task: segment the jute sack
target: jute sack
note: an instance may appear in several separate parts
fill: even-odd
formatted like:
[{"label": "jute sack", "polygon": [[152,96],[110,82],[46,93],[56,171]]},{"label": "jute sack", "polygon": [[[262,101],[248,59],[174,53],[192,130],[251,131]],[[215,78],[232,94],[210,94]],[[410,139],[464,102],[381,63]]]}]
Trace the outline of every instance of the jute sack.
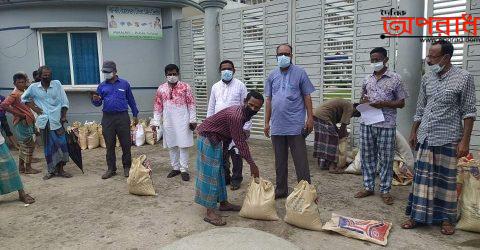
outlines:
[{"label": "jute sack", "polygon": [[80,126],[78,129],[79,133],[78,138],[79,136],[79,143],[82,150],[86,150],[88,147],[87,138],[88,136],[88,132],[87,127],[83,126]]},{"label": "jute sack", "polygon": [[470,163],[463,164],[459,164],[458,183],[462,185],[461,193],[460,195],[459,204],[460,220],[457,225],[457,228],[465,231],[480,232],[480,169],[475,161],[471,161]]},{"label": "jute sack", "polygon": [[144,165],[146,161],[146,155],[142,155],[137,158],[133,159],[132,163],[127,180],[128,187],[129,193],[137,195],[155,196],[156,194],[150,174],[151,174],[151,170]]},{"label": "jute sack", "polygon": [[344,137],[344,138],[339,139],[338,152],[338,160],[337,167],[340,168],[345,168],[347,164],[347,159],[348,137]]},{"label": "jute sack", "polygon": [[145,136],[145,140],[148,145],[153,145],[155,144],[157,140],[156,139],[156,131],[151,128],[150,126],[146,126],[144,130]]},{"label": "jute sack", "polygon": [[243,217],[248,218],[260,220],[279,220],[275,207],[275,193],[273,184],[269,181],[262,178],[253,178],[250,184],[239,215]]},{"label": "jute sack", "polygon": [[286,208],[286,215],[284,221],[292,225],[302,228],[311,230],[322,231],[322,224],[319,213],[317,204],[315,202],[317,195],[315,187],[304,180],[301,180],[297,185],[292,193],[288,196],[285,204]]},{"label": "jute sack", "polygon": [[93,123],[86,126],[88,131],[87,141],[88,149],[94,149],[100,146],[100,140],[98,132],[98,124],[94,123]]},{"label": "jute sack", "polygon": [[103,135],[102,125],[99,125],[98,128],[99,141],[100,147],[105,148],[106,148],[106,144],[105,139]]},{"label": "jute sack", "polygon": [[333,231],[345,236],[375,243],[383,246],[387,245],[387,241],[388,237],[392,224],[389,222],[370,220],[364,220],[356,219],[339,215],[333,213],[331,220],[326,223],[323,227],[324,230],[328,230]]}]

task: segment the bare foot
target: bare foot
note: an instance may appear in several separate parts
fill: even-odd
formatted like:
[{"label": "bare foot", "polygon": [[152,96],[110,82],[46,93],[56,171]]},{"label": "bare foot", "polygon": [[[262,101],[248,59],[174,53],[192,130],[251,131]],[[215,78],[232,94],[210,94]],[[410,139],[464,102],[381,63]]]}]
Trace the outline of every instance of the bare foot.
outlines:
[{"label": "bare foot", "polygon": [[241,210],[241,206],[235,205],[228,202],[224,202],[223,204],[222,202],[219,208],[220,211],[239,211]]},{"label": "bare foot", "polygon": [[21,195],[19,195],[19,197],[20,201],[24,202],[26,204],[31,204],[35,202],[35,199],[28,194],[24,193]]}]

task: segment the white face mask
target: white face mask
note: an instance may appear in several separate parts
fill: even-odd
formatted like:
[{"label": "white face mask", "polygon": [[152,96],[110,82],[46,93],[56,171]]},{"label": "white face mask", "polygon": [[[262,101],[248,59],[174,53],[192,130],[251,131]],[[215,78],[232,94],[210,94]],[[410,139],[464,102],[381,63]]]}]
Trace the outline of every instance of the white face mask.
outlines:
[{"label": "white face mask", "polygon": [[381,71],[384,67],[384,66],[383,62],[379,62],[375,63],[371,63],[371,66],[375,72]]},{"label": "white face mask", "polygon": [[169,84],[170,83],[173,84],[178,82],[178,76],[167,76],[167,80]]},{"label": "white face mask", "polygon": [[429,70],[430,68],[430,71],[436,74],[439,74],[445,67],[445,65],[441,66],[440,64],[443,60],[444,57],[443,56],[439,63],[432,65],[428,65],[427,63]]},{"label": "white face mask", "polygon": [[114,73],[112,72],[108,73],[103,73],[105,79],[108,80],[112,79],[114,77]]}]

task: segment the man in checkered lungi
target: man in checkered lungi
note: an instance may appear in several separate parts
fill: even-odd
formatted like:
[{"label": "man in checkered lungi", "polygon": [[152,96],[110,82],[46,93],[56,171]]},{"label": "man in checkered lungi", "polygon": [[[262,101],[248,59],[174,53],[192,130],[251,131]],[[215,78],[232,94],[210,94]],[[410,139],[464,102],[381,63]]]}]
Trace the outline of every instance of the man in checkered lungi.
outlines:
[{"label": "man in checkered lungi", "polygon": [[406,211],[409,219],[402,224],[402,228],[407,229],[413,228],[418,224],[441,224],[441,234],[449,235],[454,234],[454,224],[457,218],[457,197],[456,193],[457,159],[468,154],[471,134],[476,116],[476,100],[474,79],[470,73],[451,64],[454,48],[450,41],[440,40],[430,46],[426,59],[430,70],[423,76],[419,93],[416,112],[409,143],[416,148],[416,160],[414,168],[414,177]]},{"label": "man in checkered lungi", "polygon": [[[345,166],[337,166],[338,160],[338,149],[339,139],[343,138],[348,136],[347,127],[352,117],[360,117],[360,113],[355,109],[358,104],[353,104],[349,101],[344,99],[333,99],[324,102],[314,110],[314,125],[315,135],[314,152],[313,154],[314,158],[318,158],[318,162],[320,169],[328,169],[332,173],[342,173]],[[336,128],[338,123],[341,124],[340,129]]]},{"label": "man in checkered lungi", "polygon": [[401,80],[400,75],[388,69],[386,65],[388,61],[387,52],[384,48],[379,47],[374,49],[370,53],[371,65],[374,72],[366,76],[362,85],[362,92],[361,103],[368,103],[375,108],[381,109],[384,117],[385,118],[383,122],[367,125],[361,122],[361,155],[362,173],[364,181],[364,189],[358,192],[354,198],[363,198],[369,196],[374,195],[375,183],[375,179],[377,172],[377,165],[380,169],[379,174],[381,182],[380,185],[380,191],[383,202],[388,205],[393,205],[393,198],[390,193],[393,176],[393,162],[395,150],[396,120],[397,108],[403,108],[408,94]]}]

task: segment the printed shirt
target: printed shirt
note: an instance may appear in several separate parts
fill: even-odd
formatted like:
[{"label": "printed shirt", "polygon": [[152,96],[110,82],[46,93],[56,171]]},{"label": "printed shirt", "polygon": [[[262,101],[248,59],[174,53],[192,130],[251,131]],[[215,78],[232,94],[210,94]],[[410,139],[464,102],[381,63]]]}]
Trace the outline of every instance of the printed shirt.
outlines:
[{"label": "printed shirt", "polygon": [[103,101],[103,107],[102,112],[115,113],[128,111],[128,105],[131,108],[133,116],[136,118],[139,112],[137,108],[136,104],[130,85],[127,80],[122,79],[118,78],[114,83],[112,83],[105,81],[100,84],[97,88],[97,92],[100,96],[102,100],[96,101],[91,100],[94,106],[101,106]]},{"label": "printed shirt", "polygon": [[69,107],[69,102],[67,96],[61,83],[57,80],[52,80],[48,89],[46,91],[41,84],[41,82],[33,83],[26,90],[21,97],[21,102],[25,104],[31,100],[33,100],[38,107],[42,109],[43,113],[38,116],[36,122],[36,126],[41,129],[45,129],[48,122],[50,125],[50,130],[56,130],[61,128],[62,126],[60,121],[61,117],[61,109],[64,107],[68,109]]},{"label": "printed shirt", "polygon": [[[157,90],[156,95],[154,101],[154,117],[152,125],[159,126],[161,123],[160,119],[164,118],[164,110],[167,108],[176,108],[174,109],[182,108],[186,109],[189,117],[187,123],[196,123],[196,111],[195,100],[191,89],[190,84],[180,81],[172,88],[168,83],[161,84]],[[175,117],[171,117],[173,123],[175,121]]]},{"label": "printed shirt", "polygon": [[243,105],[239,106],[233,106],[226,108],[219,112],[205,119],[202,124],[201,123],[197,129],[199,134],[208,138],[212,144],[224,143],[224,147],[228,146],[231,140],[233,140],[241,155],[250,165],[255,165],[250,153],[250,151],[247,142],[247,135],[244,133],[243,126],[247,120]]},{"label": "printed shirt", "polygon": [[[5,117],[6,115],[6,114],[5,110],[0,107],[0,117]],[[1,95],[0,96],[0,103],[2,103],[5,99],[5,97]]]},{"label": "printed shirt", "polygon": [[[32,112],[29,107],[21,102],[21,97],[23,93],[23,92],[15,88],[9,96],[2,102],[1,101],[0,107],[10,107],[18,112],[23,114],[26,116],[25,120],[28,125],[33,125],[35,122],[35,118]],[[14,115],[13,122],[14,125],[19,123],[24,118],[20,117]]]},{"label": "printed shirt", "polygon": [[[244,83],[234,77],[231,82],[227,84],[221,80],[213,85],[211,91],[208,107],[207,118],[218,112],[228,107],[238,105],[244,105],[244,101],[248,93],[247,89]],[[252,121],[247,121],[244,126],[244,130],[250,130],[252,125]]]},{"label": "printed shirt", "polygon": [[313,93],[315,89],[309,78],[305,70],[295,65],[291,64],[287,72],[283,72],[278,68],[271,72],[264,84],[264,92],[266,97],[270,97],[272,110],[270,122],[271,130],[271,135],[300,135],[305,123],[306,110],[305,106],[304,97]]},{"label": "printed shirt", "polygon": [[421,122],[418,130],[417,137],[419,143],[423,143],[428,140],[428,146],[442,146],[451,143],[456,143],[460,141],[463,133],[462,120],[468,118],[476,119],[476,103],[475,86],[473,76],[466,71],[453,65],[450,70],[440,77],[436,74],[431,72],[427,73],[423,76],[418,98],[416,113],[414,117],[414,121]]},{"label": "printed shirt", "polygon": [[[406,99],[408,96],[408,94],[403,83],[402,83],[400,75],[392,71],[387,70],[377,82],[375,74],[373,73],[367,76],[364,80],[362,86],[362,96],[367,96],[371,103],[374,103],[382,101],[394,101]],[[396,128],[396,119],[397,109],[389,108],[382,108],[382,110],[385,120],[386,121],[378,123],[371,125],[375,127],[392,128]]]}]

